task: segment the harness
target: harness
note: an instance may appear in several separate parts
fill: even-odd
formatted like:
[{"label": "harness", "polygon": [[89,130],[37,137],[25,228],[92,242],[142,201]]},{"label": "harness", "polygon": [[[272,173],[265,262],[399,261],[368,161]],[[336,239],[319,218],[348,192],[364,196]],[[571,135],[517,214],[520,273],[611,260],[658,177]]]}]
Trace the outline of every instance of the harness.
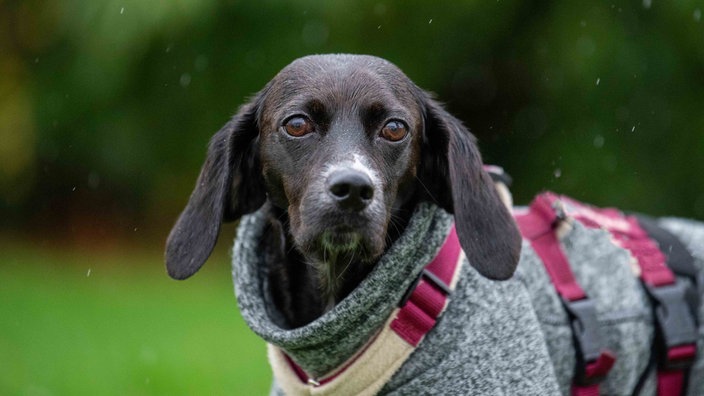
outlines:
[{"label": "harness", "polygon": [[[657,365],[658,396],[680,395],[685,393],[688,373],[696,355],[697,325],[695,313],[699,305],[698,288],[702,283],[701,276],[694,266],[692,256],[678,239],[648,218],[626,215],[614,209],[598,209],[552,193],[545,193],[537,196],[528,209],[514,214],[524,239],[529,241],[544,265],[569,317],[575,349],[576,362],[571,393],[575,396],[599,395],[599,385],[606,379],[617,358],[605,345],[597,315],[595,300],[590,299],[575,277],[560,242],[560,231],[576,220],[586,227],[604,229],[612,235],[614,243],[628,251],[634,259],[634,270],[652,304],[655,332],[651,366],[646,368],[634,393],[638,393],[653,366]],[[324,395],[347,394],[372,395],[378,393],[405,362],[437,322],[448,304],[449,294],[454,290],[464,258],[453,226],[438,254],[421,272],[377,334],[349,360],[322,377],[312,377],[281,349],[271,344],[267,348],[276,383],[287,395]],[[508,183],[507,179],[488,168],[496,183]]]},{"label": "harness", "polygon": [[312,378],[278,347],[268,344],[268,355],[276,381],[286,394],[295,395],[335,395],[340,394],[371,395],[376,394],[408,358],[429,331],[433,328],[449,302],[449,295],[455,288],[464,257],[455,229],[453,224],[445,241],[435,258],[428,264],[410,287],[377,335],[370,340],[361,350],[337,369],[320,378]]},{"label": "harness", "polygon": [[[572,392],[574,396],[599,395],[599,385],[607,376],[617,357],[605,347],[597,318],[594,300],[590,299],[576,280],[560,243],[560,230],[576,220],[588,228],[604,229],[610,233],[614,243],[630,252],[635,262],[634,270],[652,304],[655,327],[653,361],[657,366],[658,396],[681,395],[685,393],[687,374],[696,356],[697,327],[696,314],[699,304],[697,288],[702,283],[693,263],[693,257],[676,237],[658,226],[656,222],[646,217],[626,215],[616,209],[599,209],[566,197],[547,192],[537,196],[526,211],[516,212],[514,216],[524,238],[528,240],[542,262],[561,300],[570,320],[577,360],[573,379]],[[636,389],[637,394],[651,368],[649,364]],[[678,279],[675,274],[687,280]]]}]

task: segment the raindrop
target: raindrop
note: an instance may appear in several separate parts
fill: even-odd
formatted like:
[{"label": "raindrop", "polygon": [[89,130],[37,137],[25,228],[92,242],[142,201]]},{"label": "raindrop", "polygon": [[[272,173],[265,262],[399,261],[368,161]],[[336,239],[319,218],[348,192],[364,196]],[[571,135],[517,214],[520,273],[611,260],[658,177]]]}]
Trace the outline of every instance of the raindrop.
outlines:
[{"label": "raindrop", "polygon": [[562,172],[560,168],[556,168],[553,173],[555,178],[560,178],[562,174]]},{"label": "raindrop", "polygon": [[702,14],[700,9],[696,9],[693,13],[693,17],[696,22],[699,22],[701,19]]},{"label": "raindrop", "polygon": [[124,14],[124,7],[121,7],[120,12],[121,15]]},{"label": "raindrop", "polygon": [[634,132],[636,128],[636,126],[634,125],[631,130],[631,132]]},{"label": "raindrop", "polygon": [[381,25],[378,25],[377,29],[380,30],[381,29]]},{"label": "raindrop", "polygon": [[593,141],[594,148],[601,148],[603,147],[605,142],[605,138],[601,135],[596,135]]},{"label": "raindrop", "polygon": [[184,88],[189,86],[191,82],[191,77],[189,73],[183,73],[180,77],[179,82],[182,87],[184,87]]},{"label": "raindrop", "polygon": [[36,63],[34,64],[39,63],[39,58],[37,58],[39,57],[35,58],[34,63]]},{"label": "raindrop", "polygon": [[652,0],[643,0],[642,4],[645,9],[650,9],[650,8],[652,4]]},{"label": "raindrop", "polygon": [[72,189],[72,193],[74,191],[76,191],[76,187],[75,185]]},{"label": "raindrop", "polygon": [[580,26],[582,27],[586,27],[587,25],[586,21],[585,20],[581,20],[580,22]]},{"label": "raindrop", "polygon": [[431,24],[433,20],[432,18],[431,18],[428,23],[429,24]]},{"label": "raindrop", "polygon": [[86,277],[89,277],[91,274],[92,269],[90,268],[87,270]]},{"label": "raindrop", "polygon": [[600,78],[597,78],[596,83],[597,87],[600,83]]}]

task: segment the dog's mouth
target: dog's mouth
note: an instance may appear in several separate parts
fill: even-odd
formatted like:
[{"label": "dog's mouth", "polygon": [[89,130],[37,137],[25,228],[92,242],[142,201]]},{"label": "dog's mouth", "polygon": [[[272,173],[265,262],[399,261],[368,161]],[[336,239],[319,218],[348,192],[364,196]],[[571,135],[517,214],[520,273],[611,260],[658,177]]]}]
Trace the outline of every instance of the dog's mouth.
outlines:
[{"label": "dog's mouth", "polygon": [[313,267],[318,277],[318,282],[327,310],[343,299],[364,277],[373,267],[373,263],[380,257],[384,250],[385,234],[384,215],[374,217],[375,213],[342,211],[330,206],[309,204],[299,210],[297,206],[290,207],[288,211],[291,228],[291,235],[297,248],[303,256],[308,264]]},{"label": "dog's mouth", "polygon": [[350,281],[359,280],[370,270],[370,265],[378,255],[367,235],[361,230],[345,225],[338,225],[325,230],[319,235],[311,245],[307,256],[313,258],[311,264],[317,269],[321,290],[326,301],[325,311],[330,309],[350,291],[347,286]]},{"label": "dog's mouth", "polygon": [[373,261],[377,256],[381,254],[382,247],[378,246],[378,241],[374,240],[370,234],[368,229],[355,227],[346,224],[331,227],[325,230],[316,237],[311,249],[320,262],[329,265],[339,265],[341,261],[345,264],[349,261],[359,262],[364,263]]},{"label": "dog's mouth", "polygon": [[336,252],[352,251],[360,247],[362,237],[360,234],[349,227],[342,226],[329,230],[324,231],[321,236],[320,241],[321,246],[325,251]]}]

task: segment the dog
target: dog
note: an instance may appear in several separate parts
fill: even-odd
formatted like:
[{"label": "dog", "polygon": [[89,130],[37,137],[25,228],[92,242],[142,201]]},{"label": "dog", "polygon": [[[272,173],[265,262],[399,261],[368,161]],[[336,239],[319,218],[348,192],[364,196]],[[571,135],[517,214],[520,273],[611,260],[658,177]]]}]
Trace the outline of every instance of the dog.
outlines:
[{"label": "dog", "polygon": [[[523,238],[512,213],[483,164],[476,140],[466,127],[427,92],[416,86],[399,68],[384,59],[361,55],[317,55],[296,59],[253,96],[211,140],[205,162],[189,200],[167,239],[165,258],[168,274],[175,279],[187,279],[201,268],[215,245],[222,222],[240,220],[233,260],[237,296],[245,321],[267,341],[275,380],[271,394],[569,394],[578,357],[571,344],[570,322],[530,240]],[[623,261],[623,269],[611,278],[638,297],[626,310],[636,323],[630,339],[643,341],[634,364],[627,367],[617,361],[612,378],[607,377],[602,390],[616,394],[629,394],[638,388],[647,394],[655,389],[655,368],[648,364],[654,331],[648,324],[650,309],[636,281],[628,271],[628,255],[602,230],[593,230],[573,224],[565,245],[568,257],[584,240],[615,257],[610,261]],[[417,334],[397,322],[423,285],[431,285],[440,305],[427,322],[433,325]],[[451,272],[443,281],[423,268],[450,244],[456,238]],[[704,226],[674,221],[669,228],[685,236],[699,233]],[[696,376],[698,362],[690,373],[689,393],[703,389]],[[609,346],[622,351],[623,341],[615,340]],[[696,250],[696,237],[687,246]]]}]

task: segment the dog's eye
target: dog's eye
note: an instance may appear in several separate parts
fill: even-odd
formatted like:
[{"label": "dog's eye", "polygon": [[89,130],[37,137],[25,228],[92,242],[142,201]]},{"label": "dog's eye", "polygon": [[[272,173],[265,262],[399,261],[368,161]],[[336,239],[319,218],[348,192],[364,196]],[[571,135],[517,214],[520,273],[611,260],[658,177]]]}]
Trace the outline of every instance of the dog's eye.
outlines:
[{"label": "dog's eye", "polygon": [[311,122],[307,118],[300,116],[296,116],[291,118],[285,123],[284,128],[287,133],[292,136],[296,137],[300,137],[305,135],[313,131],[313,126]]},{"label": "dog's eye", "polygon": [[391,141],[398,141],[404,138],[407,133],[407,129],[404,123],[397,121],[390,121],[381,129],[381,136],[385,139]]}]

